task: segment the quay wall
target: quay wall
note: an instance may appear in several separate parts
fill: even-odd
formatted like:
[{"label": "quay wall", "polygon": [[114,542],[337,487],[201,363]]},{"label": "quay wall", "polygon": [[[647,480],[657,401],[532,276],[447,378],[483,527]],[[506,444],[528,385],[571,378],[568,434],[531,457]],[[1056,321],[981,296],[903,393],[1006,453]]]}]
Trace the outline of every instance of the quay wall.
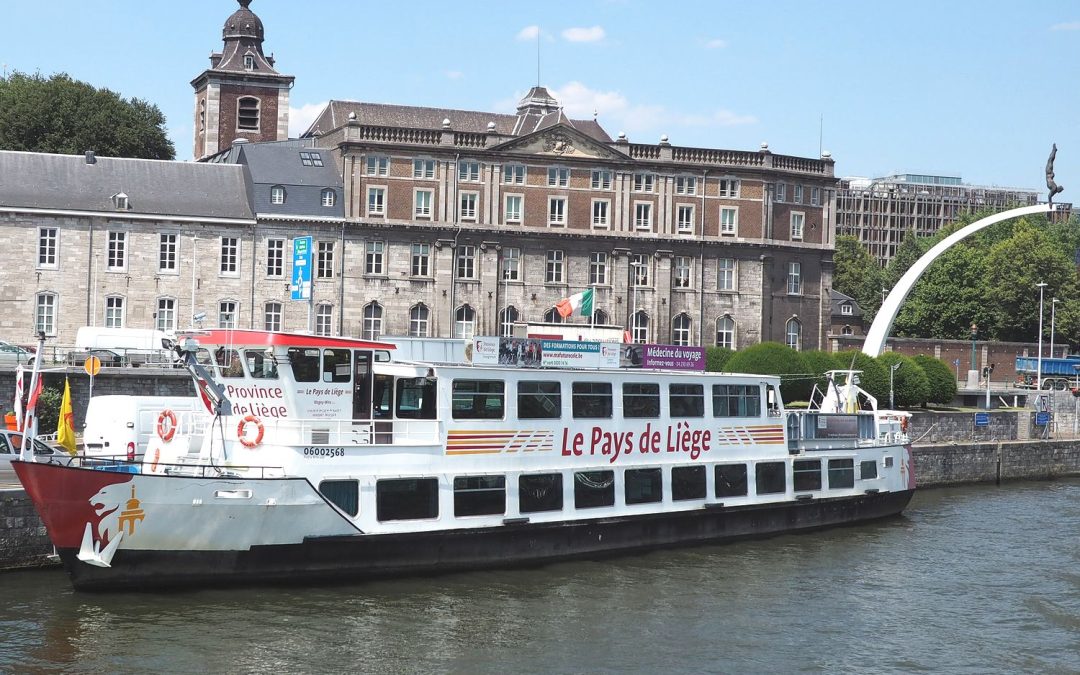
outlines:
[{"label": "quay wall", "polygon": [[48,558],[53,550],[44,525],[35,510],[31,501],[24,491],[19,489],[0,490],[0,569],[11,569],[42,566],[58,564]]}]

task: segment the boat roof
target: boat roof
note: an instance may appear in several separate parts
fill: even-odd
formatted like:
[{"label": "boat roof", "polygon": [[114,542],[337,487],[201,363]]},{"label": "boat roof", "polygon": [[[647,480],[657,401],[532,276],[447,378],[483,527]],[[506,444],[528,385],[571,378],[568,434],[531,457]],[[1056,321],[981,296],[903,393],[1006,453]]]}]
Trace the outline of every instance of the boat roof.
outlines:
[{"label": "boat roof", "polygon": [[393,350],[397,347],[391,343],[362,340],[345,337],[321,336],[306,334],[237,329],[212,329],[208,330],[179,331],[177,338],[193,338],[202,346],[213,345],[271,347],[304,347]]}]

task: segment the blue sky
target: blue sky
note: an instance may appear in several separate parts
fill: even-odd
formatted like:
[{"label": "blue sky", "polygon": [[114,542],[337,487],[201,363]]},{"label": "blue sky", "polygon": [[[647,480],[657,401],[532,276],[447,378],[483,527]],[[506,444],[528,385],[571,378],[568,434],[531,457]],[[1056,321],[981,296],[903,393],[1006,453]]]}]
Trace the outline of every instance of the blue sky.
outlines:
[{"label": "blue sky", "polygon": [[[1057,181],[1066,186],[1062,201],[1080,201],[1080,2],[908,1],[902,3],[777,1],[771,2],[657,2],[653,0],[583,0],[576,2],[395,3],[336,0],[255,0],[251,6],[266,25],[265,51],[275,53],[278,69],[297,78],[291,97],[294,134],[329,98],[506,112],[537,79],[537,25],[540,33],[540,81],[553,90],[572,116],[597,116],[609,133],[626,132],[631,141],[655,143],[663,133],[676,145],[753,151],[766,141],[775,153],[816,157],[820,147],[833,153],[839,176],[877,176],[900,172],[960,175],[969,183],[1044,189],[1044,167],[1052,142],[1058,143]],[[0,62],[6,70],[58,72],[155,103],[163,110],[180,159],[191,158],[193,93],[189,81],[207,67],[209,52],[221,49],[221,26],[237,6],[234,1],[49,0],[6,2]]]}]

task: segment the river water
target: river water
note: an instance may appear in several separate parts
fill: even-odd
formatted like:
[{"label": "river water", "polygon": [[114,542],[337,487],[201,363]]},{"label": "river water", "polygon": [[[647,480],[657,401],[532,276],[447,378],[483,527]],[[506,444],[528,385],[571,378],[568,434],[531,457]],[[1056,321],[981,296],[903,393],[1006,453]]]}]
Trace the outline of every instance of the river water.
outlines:
[{"label": "river water", "polygon": [[489,572],[319,588],[273,588],[109,595],[75,593],[60,570],[0,574],[0,672],[488,672],[492,673],[673,672],[939,672],[964,673],[1080,672],[1080,478],[1059,481],[927,490],[918,493],[903,518],[812,534],[514,571]]}]

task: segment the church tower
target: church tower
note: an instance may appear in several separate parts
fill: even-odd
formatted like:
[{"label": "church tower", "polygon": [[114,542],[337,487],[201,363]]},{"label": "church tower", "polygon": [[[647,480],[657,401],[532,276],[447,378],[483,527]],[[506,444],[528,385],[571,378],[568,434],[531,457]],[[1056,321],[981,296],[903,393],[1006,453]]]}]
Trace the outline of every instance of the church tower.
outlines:
[{"label": "church tower", "polygon": [[239,137],[252,141],[284,140],[288,138],[289,93],[295,77],[280,74],[274,68],[274,58],[263,54],[264,29],[262,22],[249,8],[252,0],[238,0],[240,8],[226,20],[223,30],[223,52],[210,54],[210,67],[191,82],[195,92],[193,159],[200,160],[226,149]]}]

